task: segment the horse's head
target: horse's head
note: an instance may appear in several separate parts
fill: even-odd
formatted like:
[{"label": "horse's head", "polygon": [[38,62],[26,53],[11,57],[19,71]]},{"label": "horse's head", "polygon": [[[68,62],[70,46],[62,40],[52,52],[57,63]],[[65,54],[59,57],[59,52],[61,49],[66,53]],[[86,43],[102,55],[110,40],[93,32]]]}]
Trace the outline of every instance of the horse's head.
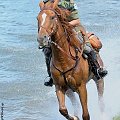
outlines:
[{"label": "horse's head", "polygon": [[37,18],[38,22],[38,37],[37,39],[39,43],[39,48],[43,48],[44,47],[49,46],[49,44],[51,40],[51,36],[56,32],[57,28],[57,23],[56,25],[57,17],[57,16],[53,8],[51,7],[46,7],[44,3],[41,4],[43,5],[40,5],[41,10],[40,13],[39,13]]},{"label": "horse's head", "polygon": [[70,12],[68,10],[62,9],[57,6],[59,1],[60,0],[55,0],[55,2],[52,2],[50,1],[45,4],[42,2],[41,1],[39,5],[41,10],[40,13],[39,13],[37,18],[38,22],[38,39],[37,39],[39,43],[39,48],[42,48],[46,46],[49,46],[49,44],[51,41],[51,36],[55,35],[56,32],[58,32],[58,29],[60,25],[61,22],[62,25],[60,26],[67,26],[68,30],[70,27],[68,23],[68,21],[66,24],[67,18],[70,14]]}]

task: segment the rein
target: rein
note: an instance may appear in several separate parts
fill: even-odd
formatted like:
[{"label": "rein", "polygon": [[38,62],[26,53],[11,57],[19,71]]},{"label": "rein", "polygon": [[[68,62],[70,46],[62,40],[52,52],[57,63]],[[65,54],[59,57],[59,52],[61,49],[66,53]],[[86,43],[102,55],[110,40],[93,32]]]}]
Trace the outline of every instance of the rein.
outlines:
[{"label": "rein", "polygon": [[[58,44],[58,43],[52,41],[48,41],[51,43],[55,45],[55,47],[56,45],[58,49],[59,49],[68,56],[68,57],[74,59],[72,60],[76,60],[77,59],[73,56],[72,55],[70,49],[70,43],[69,45],[69,49],[70,55],[65,52]],[[39,26],[46,30],[46,32],[47,32],[49,37],[51,37],[51,35],[57,32],[58,27],[55,28],[57,28],[56,31],[54,26],[52,30],[50,33],[49,33],[47,29],[45,27],[41,26]],[[56,13],[57,14],[55,18],[56,19],[58,15],[59,17],[60,15],[60,14],[52,8],[49,8],[45,7],[40,11],[49,10],[50,10]],[[69,41],[67,42],[70,42],[70,36],[74,35],[72,34],[69,36],[67,36],[67,34],[66,29],[64,29],[64,33],[63,33],[62,37],[59,38],[58,41],[65,35],[66,35],[68,40],[69,37]],[[82,56],[83,50],[80,50],[80,48],[77,48],[77,49],[81,54]],[[58,20],[54,20],[56,21]],[[57,23],[56,24],[57,26]]]},{"label": "rein", "polygon": [[[75,62],[75,63],[73,67],[65,71],[62,71],[55,66],[53,62],[52,63],[56,70],[58,70],[63,77],[66,85],[72,90],[73,90],[74,93],[74,89],[68,84],[65,74],[71,71],[76,68],[77,65],[80,59],[77,55],[78,54],[77,48],[76,50],[75,48],[76,56],[73,58],[72,54],[70,57],[65,51],[62,50],[64,49],[60,49],[62,48],[58,46],[60,50],[66,54],[66,55],[76,61]],[[55,44],[56,44],[56,43],[55,42]]]},{"label": "rein", "polygon": [[[57,68],[53,63],[53,66],[62,74],[60,75],[65,75],[66,73],[70,71],[76,67],[78,62],[80,59],[77,55],[78,51],[76,51],[76,55],[73,60],[75,60],[75,63],[73,67],[68,70],[64,72],[63,72]],[[70,56],[69,55],[69,57],[70,57]]]},{"label": "rein", "polygon": [[[80,52],[82,56],[82,54],[83,50],[81,50],[78,48],[74,46],[75,52],[76,55],[74,56],[76,57],[72,56],[70,49],[70,42],[69,44],[70,40],[69,39],[68,43],[69,45],[69,49],[70,55],[65,52],[62,47],[59,46],[56,42],[52,41],[50,42],[53,44],[56,46],[57,46],[58,50],[59,49],[70,58],[71,58],[76,61],[75,62],[75,63],[73,67],[65,71],[61,71],[60,69],[55,66],[53,62],[52,63],[56,70],[58,70],[63,77],[66,85],[72,90],[73,90],[74,93],[74,89],[68,84],[65,74],[76,68],[77,65],[80,59],[78,56],[78,52]],[[68,34],[64,34],[67,32],[65,31],[63,35],[66,35]],[[68,38],[67,36],[67,40],[69,38],[70,39],[70,35]],[[59,39],[60,40],[63,36]]]},{"label": "rein", "polygon": [[[70,58],[73,58],[71,59],[76,60],[76,57],[72,56],[71,52],[70,51],[70,46],[69,49],[70,55],[65,52],[58,44],[52,41],[50,42],[55,45],[55,47],[56,45],[58,49],[59,49]],[[77,49],[75,49],[76,54],[79,50]]]}]

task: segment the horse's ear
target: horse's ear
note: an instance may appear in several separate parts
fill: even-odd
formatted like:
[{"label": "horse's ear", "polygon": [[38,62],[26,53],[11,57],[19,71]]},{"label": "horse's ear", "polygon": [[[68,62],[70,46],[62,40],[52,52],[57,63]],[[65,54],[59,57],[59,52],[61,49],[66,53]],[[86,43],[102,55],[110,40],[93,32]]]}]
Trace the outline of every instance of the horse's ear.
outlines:
[{"label": "horse's ear", "polygon": [[44,2],[40,2],[39,5],[40,9],[42,10],[43,9],[45,5],[44,6]]},{"label": "horse's ear", "polygon": [[52,7],[53,7],[54,10],[58,5],[59,1],[59,0],[55,0]]}]

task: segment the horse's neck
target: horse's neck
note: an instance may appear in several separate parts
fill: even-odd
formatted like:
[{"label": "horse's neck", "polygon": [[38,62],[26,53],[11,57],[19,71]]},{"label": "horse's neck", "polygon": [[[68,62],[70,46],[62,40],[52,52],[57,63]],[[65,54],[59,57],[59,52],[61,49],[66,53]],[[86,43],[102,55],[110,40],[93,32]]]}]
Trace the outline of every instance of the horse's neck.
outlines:
[{"label": "horse's neck", "polygon": [[63,60],[63,57],[64,59],[66,55],[69,55],[69,43],[67,39],[67,36],[63,27],[59,26],[57,31],[55,35],[54,36],[54,43],[56,44],[52,44],[52,58],[57,61]]},{"label": "horse's neck", "polygon": [[52,44],[52,62],[56,67],[62,69],[60,70],[65,71],[73,67],[74,66],[76,61],[72,58],[75,57],[76,53],[75,51],[75,47],[79,47],[80,46],[76,44],[79,44],[78,39],[75,38],[75,35],[73,38],[71,34],[71,38],[69,38],[70,39],[70,43],[69,44],[68,38],[69,36],[68,35],[64,29],[63,27],[59,27],[55,35],[54,34],[54,39],[53,39],[55,44]]},{"label": "horse's neck", "polygon": [[61,54],[61,49],[65,51],[67,53],[69,50],[69,45],[68,38],[67,34],[65,30],[62,26],[59,26],[57,31],[55,35],[54,36],[54,41],[56,44],[57,45],[53,45],[54,49],[56,49],[55,52],[56,50],[58,54],[60,52]]}]

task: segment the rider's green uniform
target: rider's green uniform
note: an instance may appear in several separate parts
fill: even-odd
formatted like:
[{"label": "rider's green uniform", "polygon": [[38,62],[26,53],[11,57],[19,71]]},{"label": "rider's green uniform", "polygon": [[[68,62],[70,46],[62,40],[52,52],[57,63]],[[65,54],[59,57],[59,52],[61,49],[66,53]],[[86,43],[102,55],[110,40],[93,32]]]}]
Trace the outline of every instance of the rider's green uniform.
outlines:
[{"label": "rider's green uniform", "polygon": [[[61,0],[58,4],[58,6],[66,9],[70,11],[71,11],[71,13],[69,17],[68,16],[68,21],[70,21],[74,20],[79,19],[79,17],[76,4],[75,3],[71,3],[70,0]],[[46,3],[50,0],[43,0],[44,3]]]},{"label": "rider's green uniform", "polygon": [[69,17],[68,16],[68,21],[70,21],[74,20],[79,19],[79,17],[76,4],[70,2],[70,0],[63,0],[59,2],[58,6],[62,7],[70,11],[71,11],[71,13]]},{"label": "rider's green uniform", "polygon": [[[59,4],[59,6],[64,8],[70,11],[71,11],[71,13],[69,17],[68,16],[68,20],[69,22],[73,20],[79,19],[79,17],[77,7],[75,3],[71,3],[70,0],[61,0],[63,1],[59,2],[58,6]],[[89,41],[88,40],[84,46],[84,51],[86,52],[90,52],[92,48],[92,47]],[[83,38],[81,36],[83,35],[80,33],[80,29],[79,25],[75,27],[75,29],[78,33],[79,38],[80,36],[80,41],[83,42]]]}]

